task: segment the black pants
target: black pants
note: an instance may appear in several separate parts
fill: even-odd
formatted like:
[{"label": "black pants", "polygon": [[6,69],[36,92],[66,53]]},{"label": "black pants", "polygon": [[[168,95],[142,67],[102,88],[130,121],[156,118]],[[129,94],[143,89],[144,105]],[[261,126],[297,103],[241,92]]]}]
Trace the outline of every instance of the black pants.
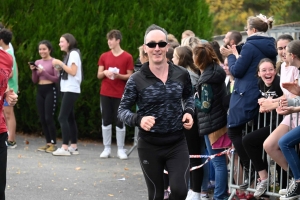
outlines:
[{"label": "black pants", "polygon": [[120,98],[116,98],[100,95],[100,103],[102,118],[102,122],[103,126],[107,126],[112,124],[113,122],[114,121],[117,127],[121,129],[123,128],[124,124],[117,118],[118,110],[119,105],[121,100]]},{"label": "black pants", "polygon": [[[204,141],[204,138],[199,136],[197,122],[195,121],[191,129],[189,130],[184,130],[187,142],[189,153],[189,155],[201,155],[201,145],[205,145],[203,139]],[[201,191],[202,182],[203,178],[203,168],[199,168],[190,172],[190,189],[191,189],[195,192],[200,193]],[[202,163],[202,159],[196,158],[190,158],[190,168],[201,165]]]},{"label": "black pants", "polygon": [[49,84],[45,85],[38,85],[37,90],[36,103],[40,120],[41,121],[43,133],[45,134],[46,142],[49,143],[56,144],[56,130],[53,116],[54,116],[56,108],[57,100],[57,93],[55,84]]},{"label": "black pants", "polygon": [[185,139],[179,141],[171,145],[157,146],[149,143],[140,138],[138,142],[138,146],[137,148],[140,162],[147,186],[148,190],[148,199],[155,200],[162,200],[164,197],[164,185],[163,172],[165,165],[168,170],[169,179],[169,183],[171,190],[170,200],[185,200],[188,191],[189,169],[189,155],[187,145]]},{"label": "black pants", "polygon": [[242,140],[244,147],[244,148],[252,162],[254,166],[256,171],[268,170],[268,166],[266,157],[266,153],[264,153],[265,156],[263,160],[262,156],[263,148],[263,144],[265,140],[270,134],[270,126],[266,126],[255,131],[249,133],[244,136]]},{"label": "black pants", "polygon": [[7,161],[7,147],[6,143],[7,139],[7,132],[0,134],[0,200],[5,200],[5,195],[6,179]]},{"label": "black pants", "polygon": [[74,113],[74,107],[75,103],[79,96],[79,93],[66,92],[62,92],[62,99],[60,111],[58,119],[61,127],[62,132],[63,144],[68,145],[70,140],[71,140],[71,144],[77,144],[78,131]]},{"label": "black pants", "polygon": [[[240,158],[241,163],[243,167],[249,170],[250,163],[250,159],[243,146],[242,137],[243,139],[243,129],[244,129],[246,124],[244,124],[236,127],[232,127],[228,128],[228,135],[233,144],[235,149],[238,154],[238,155]],[[261,155],[261,154],[262,153],[258,154]]]},{"label": "black pants", "polygon": [[[263,144],[264,142],[270,134],[270,126],[266,126],[245,135],[242,140],[244,147],[244,148],[252,162],[256,171],[258,172],[264,170],[268,171],[269,165],[268,167],[267,159],[267,155],[264,151],[264,159],[262,156],[263,148]],[[287,173],[284,169],[282,175],[281,174],[280,166],[276,165],[277,172],[280,180],[280,176],[282,176],[283,183],[282,181],[282,188],[286,188],[287,182],[286,183]],[[271,132],[275,130],[276,126],[274,126],[276,125],[272,126]]]}]

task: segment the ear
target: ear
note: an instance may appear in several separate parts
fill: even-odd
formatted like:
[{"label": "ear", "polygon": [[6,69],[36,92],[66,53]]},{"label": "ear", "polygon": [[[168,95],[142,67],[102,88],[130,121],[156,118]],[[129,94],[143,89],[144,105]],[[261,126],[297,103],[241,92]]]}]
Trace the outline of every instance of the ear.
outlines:
[{"label": "ear", "polygon": [[145,47],[147,47],[144,43],[143,45],[143,49],[146,54],[147,52],[147,48]]},{"label": "ear", "polygon": [[[230,45],[231,46],[235,44],[234,40],[232,38],[229,43]],[[236,43],[236,45],[237,45],[237,44]]]},{"label": "ear", "polygon": [[169,47],[170,49],[170,44],[168,42],[166,46],[165,49],[166,47],[166,52],[168,52]]}]

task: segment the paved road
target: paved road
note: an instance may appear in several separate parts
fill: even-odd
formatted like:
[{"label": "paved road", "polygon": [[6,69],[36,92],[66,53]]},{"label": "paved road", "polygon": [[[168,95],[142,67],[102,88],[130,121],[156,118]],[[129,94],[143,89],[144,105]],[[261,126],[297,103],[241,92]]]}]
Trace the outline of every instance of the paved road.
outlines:
[{"label": "paved road", "polygon": [[[20,135],[17,135],[17,141],[18,147],[15,149],[8,149],[7,183],[6,196],[7,200],[97,200],[126,200],[147,199],[147,191],[143,175],[138,161],[136,149],[133,151],[128,160],[121,160],[116,157],[117,148],[115,144],[112,147],[112,158],[108,159],[100,159],[99,156],[103,147],[100,142],[91,142],[79,141],[78,146],[80,155],[62,156],[52,156],[52,154],[36,151],[38,147],[44,145],[44,138]],[[61,145],[60,139],[57,145]],[[28,140],[29,144],[24,143]],[[131,146],[126,147],[128,150]]]}]

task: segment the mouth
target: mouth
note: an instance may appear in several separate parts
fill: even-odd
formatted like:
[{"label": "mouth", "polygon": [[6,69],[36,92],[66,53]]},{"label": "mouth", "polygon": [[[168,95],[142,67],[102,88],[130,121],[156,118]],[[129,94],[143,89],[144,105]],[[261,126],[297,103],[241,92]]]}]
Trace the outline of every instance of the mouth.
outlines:
[{"label": "mouth", "polygon": [[264,79],[267,80],[272,80],[273,76],[264,76]]}]

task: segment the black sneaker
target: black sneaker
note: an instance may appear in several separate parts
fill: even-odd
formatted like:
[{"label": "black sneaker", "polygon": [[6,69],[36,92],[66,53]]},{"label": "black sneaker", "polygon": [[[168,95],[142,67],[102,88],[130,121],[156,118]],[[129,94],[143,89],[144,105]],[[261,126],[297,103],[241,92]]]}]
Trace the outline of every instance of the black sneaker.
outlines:
[{"label": "black sneaker", "polygon": [[13,149],[17,147],[17,143],[14,141],[8,141],[7,139],[7,148],[12,149]]},{"label": "black sneaker", "polygon": [[245,173],[245,179],[243,184],[239,185],[239,189],[244,190],[251,186],[255,179],[255,171],[251,170],[250,177],[249,176],[249,170],[246,169],[244,173]]},{"label": "black sneaker", "polygon": [[294,184],[289,187],[289,188],[286,195],[280,197],[280,200],[289,200],[298,199],[299,196],[300,198],[300,182],[294,182]]}]

